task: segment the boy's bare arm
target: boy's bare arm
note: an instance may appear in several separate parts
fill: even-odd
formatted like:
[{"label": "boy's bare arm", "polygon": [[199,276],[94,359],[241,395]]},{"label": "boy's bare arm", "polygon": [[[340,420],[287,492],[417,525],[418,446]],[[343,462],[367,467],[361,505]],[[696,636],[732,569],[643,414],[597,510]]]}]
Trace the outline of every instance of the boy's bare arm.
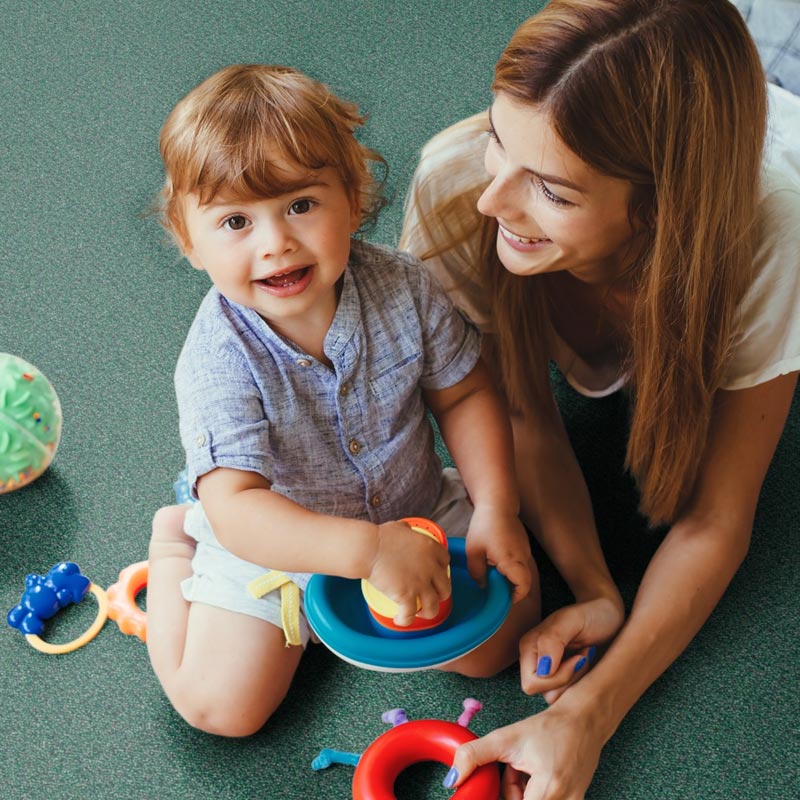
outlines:
[{"label": "boy's bare arm", "polygon": [[488,370],[481,359],[469,374],[454,386],[441,390],[426,390],[425,401],[436,419],[445,442],[460,472],[474,505],[492,506],[515,515],[519,513],[519,498],[513,458],[513,442],[508,412],[492,381]]},{"label": "boy's bare arm", "polygon": [[425,399],[438,424],[445,442],[461,475],[475,509],[467,538],[467,553],[470,572],[477,580],[482,580],[487,563],[495,565],[515,586],[514,601],[522,599],[530,589],[533,568],[529,540],[519,519],[519,494],[514,463],[512,434],[508,412],[483,362],[479,361],[475,368],[459,383],[446,389],[426,392]]},{"label": "boy's bare arm", "polygon": [[366,578],[401,606],[396,619],[399,624],[409,624],[417,611],[417,597],[424,615],[435,616],[440,600],[448,596],[447,554],[438,544],[413,532],[405,523],[393,522],[377,525],[368,521],[349,519],[316,513],[271,490],[269,482],[257,473],[218,467],[198,480],[198,494],[215,535],[224,547],[239,557],[272,569],[327,574],[350,578]]}]

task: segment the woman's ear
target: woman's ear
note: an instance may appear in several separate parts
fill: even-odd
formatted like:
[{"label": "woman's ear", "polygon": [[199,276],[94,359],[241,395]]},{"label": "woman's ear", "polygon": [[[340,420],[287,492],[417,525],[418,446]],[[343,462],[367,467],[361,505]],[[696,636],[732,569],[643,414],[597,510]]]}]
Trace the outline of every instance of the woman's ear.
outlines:
[{"label": "woman's ear", "polygon": [[634,197],[634,201],[631,206],[633,210],[630,219],[631,224],[636,234],[646,233],[652,235],[656,227],[657,221],[657,208],[655,196],[651,188],[639,187],[636,191],[639,197]]}]

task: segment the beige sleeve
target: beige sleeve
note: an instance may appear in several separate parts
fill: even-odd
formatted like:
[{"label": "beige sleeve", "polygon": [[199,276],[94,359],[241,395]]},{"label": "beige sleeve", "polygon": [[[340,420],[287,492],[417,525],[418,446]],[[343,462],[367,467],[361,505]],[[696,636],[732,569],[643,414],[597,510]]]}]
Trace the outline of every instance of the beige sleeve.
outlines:
[{"label": "beige sleeve", "polygon": [[759,221],[763,237],[755,259],[755,278],[740,307],[738,315],[738,330],[722,387],[729,390],[742,389],[763,383],[783,374],[800,371],[800,184],[786,183],[770,192],[762,201]]},{"label": "beige sleeve", "polygon": [[488,118],[485,111],[446,128],[423,147],[420,160],[407,195],[400,247],[418,257],[441,284],[452,300],[482,330],[487,331],[490,316],[487,295],[483,288],[480,273],[481,216],[477,210],[476,203],[488,180],[483,164]]}]

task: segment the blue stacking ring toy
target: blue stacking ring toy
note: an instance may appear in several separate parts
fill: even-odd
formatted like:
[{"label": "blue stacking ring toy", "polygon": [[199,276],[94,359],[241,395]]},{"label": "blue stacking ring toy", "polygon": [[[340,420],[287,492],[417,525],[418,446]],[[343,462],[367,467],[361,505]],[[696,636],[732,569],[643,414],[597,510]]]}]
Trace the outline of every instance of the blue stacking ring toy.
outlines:
[{"label": "blue stacking ring toy", "polygon": [[477,585],[467,570],[464,538],[450,538],[448,542],[450,560],[453,606],[450,615],[442,624],[433,629],[405,633],[390,631],[379,624],[371,615],[362,594],[359,580],[314,574],[305,591],[305,611],[310,626],[322,642],[339,657],[359,667],[386,672],[409,672],[437,667],[459,658],[479,646],[500,628],[511,607],[511,585],[495,568],[489,568],[484,589]]}]

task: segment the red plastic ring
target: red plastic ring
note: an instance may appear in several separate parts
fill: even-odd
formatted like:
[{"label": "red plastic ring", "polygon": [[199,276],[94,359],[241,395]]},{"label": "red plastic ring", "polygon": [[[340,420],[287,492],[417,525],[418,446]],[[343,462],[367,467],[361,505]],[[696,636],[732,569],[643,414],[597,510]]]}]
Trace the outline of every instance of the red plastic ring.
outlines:
[{"label": "red plastic ring", "polygon": [[[441,720],[416,720],[397,725],[377,738],[363,753],[356,768],[353,780],[353,800],[395,800],[394,784],[401,772],[411,765],[424,761],[437,761],[449,767],[452,763],[456,749],[461,745],[477,738],[470,730],[455,723]],[[477,768],[452,796],[451,800],[485,800],[498,797],[500,789],[500,777],[498,765],[494,762]]]}]

